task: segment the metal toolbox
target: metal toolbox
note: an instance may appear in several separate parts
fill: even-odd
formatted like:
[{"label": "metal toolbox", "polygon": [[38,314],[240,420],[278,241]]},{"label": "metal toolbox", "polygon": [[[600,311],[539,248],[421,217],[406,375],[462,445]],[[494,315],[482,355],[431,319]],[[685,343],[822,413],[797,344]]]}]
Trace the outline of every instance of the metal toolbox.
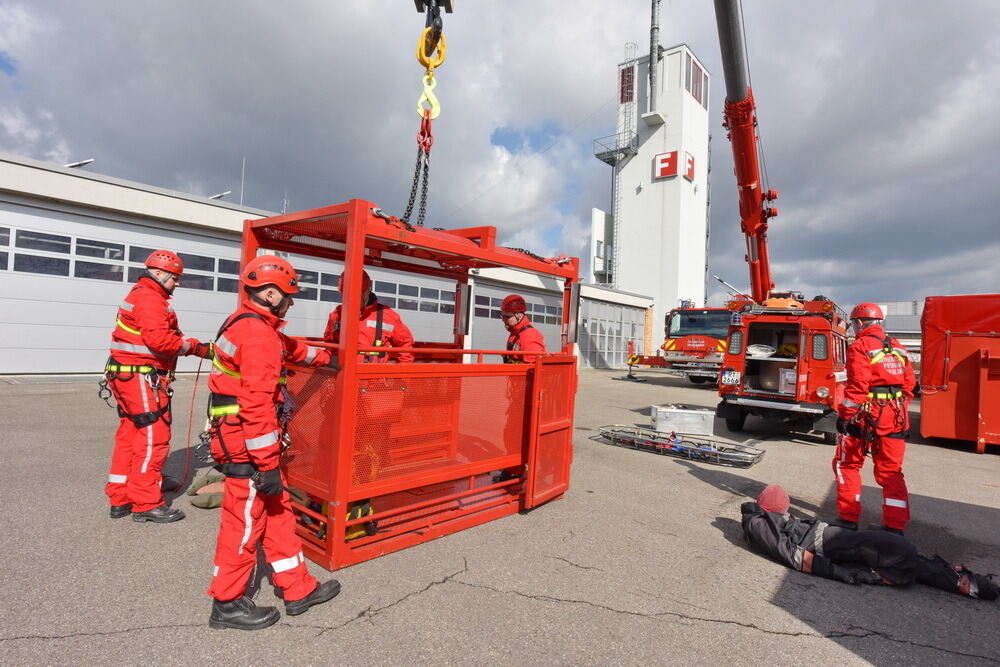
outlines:
[{"label": "metal toolbox", "polygon": [[714,423],[715,413],[712,409],[676,404],[651,405],[651,416],[656,431],[667,433],[671,432],[698,435],[712,435],[714,431]]}]

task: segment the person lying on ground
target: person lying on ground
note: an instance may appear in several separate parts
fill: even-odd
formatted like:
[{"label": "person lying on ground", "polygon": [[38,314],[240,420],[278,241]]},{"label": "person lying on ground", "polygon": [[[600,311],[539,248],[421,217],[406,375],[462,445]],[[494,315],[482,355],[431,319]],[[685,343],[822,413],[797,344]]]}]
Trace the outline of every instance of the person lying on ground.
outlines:
[{"label": "person lying on ground", "polygon": [[773,484],[766,487],[755,502],[741,504],[742,526],[745,536],[753,549],[792,569],[851,584],[906,586],[916,582],[950,592],[978,599],[995,600],[1000,596],[1000,577],[975,573],[961,565],[952,565],[939,556],[927,556],[919,553],[914,545],[903,536],[883,530],[852,530],[831,525],[817,519],[800,519],[789,514],[789,495],[780,485]]}]

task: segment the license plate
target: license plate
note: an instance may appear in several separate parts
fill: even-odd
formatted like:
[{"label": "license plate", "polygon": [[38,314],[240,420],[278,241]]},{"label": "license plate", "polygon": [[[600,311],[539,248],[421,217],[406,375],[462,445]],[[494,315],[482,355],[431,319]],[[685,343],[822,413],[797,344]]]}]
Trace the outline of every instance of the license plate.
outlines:
[{"label": "license plate", "polygon": [[721,384],[731,386],[735,386],[740,384],[741,373],[738,371],[732,370],[723,371],[721,378]]}]

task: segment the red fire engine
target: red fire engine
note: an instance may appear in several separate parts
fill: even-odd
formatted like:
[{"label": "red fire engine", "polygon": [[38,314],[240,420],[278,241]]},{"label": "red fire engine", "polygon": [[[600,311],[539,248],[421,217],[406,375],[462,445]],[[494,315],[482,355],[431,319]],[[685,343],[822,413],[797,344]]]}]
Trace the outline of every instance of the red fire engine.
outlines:
[{"label": "red fire engine", "polygon": [[730,302],[731,322],[719,380],[720,402],[716,411],[731,431],[741,431],[748,413],[781,423],[795,431],[818,431],[831,444],[836,441],[836,408],[842,398],[848,329],[847,315],[830,300],[820,295],[808,301],[796,292],[776,293],[770,272],[766,237],[768,219],[777,215],[777,210],[766,205],[778,197],[776,190],[763,191],[758,153],[757,121],[753,96],[749,83],[742,29],[742,18],[738,0],[714,0],[727,90],[724,115],[733,151],[742,230],[747,242],[746,260],[750,268],[751,298],[735,298]]},{"label": "red fire engine", "polygon": [[710,380],[714,382],[718,377],[731,313],[725,308],[696,308],[689,302],[683,302],[683,306],[671,310],[665,317],[665,339],[657,355],[635,355],[630,340],[628,362],[630,375],[633,366],[646,366],[667,368],[674,374],[686,377],[693,383],[700,384]]}]

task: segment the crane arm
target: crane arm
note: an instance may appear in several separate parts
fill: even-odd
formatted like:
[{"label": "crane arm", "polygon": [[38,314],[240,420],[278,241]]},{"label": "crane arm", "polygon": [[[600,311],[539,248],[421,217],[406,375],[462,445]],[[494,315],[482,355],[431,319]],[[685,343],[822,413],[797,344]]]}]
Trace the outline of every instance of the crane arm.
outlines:
[{"label": "crane arm", "polygon": [[758,148],[756,109],[749,81],[745,46],[743,40],[741,11],[739,0],[714,0],[727,93],[724,109],[724,125],[728,130],[733,152],[735,172],[739,195],[739,210],[742,230],[745,234],[752,296],[756,302],[763,303],[774,286],[771,276],[766,236],[768,219],[777,215],[777,209],[764,205],[779,196],[776,190],[763,191]]}]

